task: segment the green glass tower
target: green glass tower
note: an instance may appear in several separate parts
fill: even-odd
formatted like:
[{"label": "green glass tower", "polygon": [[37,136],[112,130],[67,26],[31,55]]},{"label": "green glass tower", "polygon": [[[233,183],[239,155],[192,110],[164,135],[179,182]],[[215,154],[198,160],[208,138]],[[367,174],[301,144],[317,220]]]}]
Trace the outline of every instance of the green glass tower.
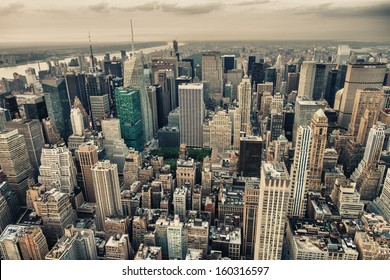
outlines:
[{"label": "green glass tower", "polygon": [[138,151],[142,151],[144,148],[142,116],[141,107],[140,91],[129,88],[120,87],[115,89],[115,93],[117,116],[120,121],[121,133],[126,145],[134,148]]}]

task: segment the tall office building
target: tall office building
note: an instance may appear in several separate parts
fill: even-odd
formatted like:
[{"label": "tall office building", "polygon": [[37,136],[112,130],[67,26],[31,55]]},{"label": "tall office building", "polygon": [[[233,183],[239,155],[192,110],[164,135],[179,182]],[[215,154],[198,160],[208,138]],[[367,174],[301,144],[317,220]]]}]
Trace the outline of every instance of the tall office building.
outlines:
[{"label": "tall office building", "polygon": [[327,142],[328,119],[321,108],[314,115],[311,122],[310,127],[312,131],[312,138],[310,158],[310,171],[308,187],[309,190],[315,190],[319,191],[321,187],[321,182],[323,166],[324,155]]},{"label": "tall office building", "polygon": [[201,148],[203,145],[203,139],[202,128],[204,117],[203,84],[197,83],[190,84],[185,84],[179,85],[179,110],[180,118],[179,116],[180,132],[180,143],[185,143],[188,147],[192,147]]},{"label": "tall office building", "polygon": [[351,120],[351,117],[356,97],[356,92],[358,89],[375,88],[380,88],[382,87],[386,70],[386,65],[382,63],[354,63],[348,65],[344,87],[342,94],[340,105],[340,110],[338,118],[338,122],[340,127],[347,129]]},{"label": "tall office building", "polygon": [[[107,119],[102,121],[102,132],[104,137],[103,141],[103,145],[105,149],[106,154],[106,158],[110,160],[112,163],[117,164],[118,168],[118,173],[122,174],[125,162],[125,158],[127,155],[129,150],[125,143],[125,142],[122,138],[121,132],[120,123],[119,119],[111,119]],[[142,142],[142,136],[141,139]]]},{"label": "tall office building", "polygon": [[363,158],[355,170],[350,177],[356,182],[356,188],[361,196],[361,200],[372,200],[378,196],[381,186],[380,181],[383,175],[378,166],[378,162],[380,158],[385,138],[385,131],[384,126],[380,125],[376,125],[372,127],[368,136],[366,148],[365,149]]},{"label": "tall office building", "polygon": [[257,232],[256,234],[257,225],[256,227],[257,220],[260,192],[260,186],[258,181],[252,181],[248,179],[245,183],[244,196],[243,230],[243,248],[242,255],[247,257],[249,259],[254,259],[255,243],[256,238]]},{"label": "tall office building", "polygon": [[39,174],[38,180],[41,184],[45,185],[47,190],[54,188],[60,191],[69,195],[73,193],[75,185],[77,187],[77,178],[76,180],[77,171],[73,159],[72,154],[64,144],[57,146],[53,146],[47,145],[42,149],[41,164],[39,170]]},{"label": "tall office building", "polygon": [[240,141],[239,164],[238,171],[241,176],[250,177],[260,177],[260,172],[262,153],[262,138],[257,136],[249,136],[245,137],[242,137]]},{"label": "tall office building", "polygon": [[232,84],[232,90],[230,98],[232,100],[237,100],[238,96],[238,86],[242,81],[243,76],[244,78],[244,71],[241,69],[232,69],[234,70],[229,70],[226,76],[227,83],[228,82]]},{"label": "tall office building", "polygon": [[65,79],[68,96],[68,98],[71,108],[74,104],[75,97],[76,97],[80,100],[84,108],[88,108],[89,101],[87,99],[86,89],[85,78],[85,74],[78,73],[78,74],[74,73],[70,73],[65,75]]},{"label": "tall office building", "polygon": [[122,210],[120,188],[118,174],[117,165],[111,163],[107,160],[104,161],[100,161],[92,167],[92,174],[93,182],[95,190],[95,194],[97,206],[97,212],[96,223],[97,229],[102,230],[104,225],[103,220],[109,216],[122,215]]},{"label": "tall office building", "polygon": [[236,68],[235,65],[235,55],[222,55],[222,61],[223,73],[227,73],[228,71]]},{"label": "tall office building", "polygon": [[11,116],[9,110],[7,109],[3,109],[5,108],[0,107],[0,133],[4,128],[4,124],[9,121],[11,120]]},{"label": "tall office building", "polygon": [[17,119],[6,123],[4,129],[11,130],[17,129],[19,134],[23,135],[24,137],[29,158],[33,171],[34,177],[37,178],[39,169],[42,149],[45,143],[41,124],[40,124],[39,120]]},{"label": "tall office building", "polygon": [[316,73],[316,62],[312,61],[304,61],[301,67],[299,82],[298,92],[298,96],[305,96],[309,98],[309,100],[313,100],[313,94],[314,84]]},{"label": "tall office building", "polygon": [[55,124],[56,123],[49,118],[45,118],[47,119],[43,119],[42,122],[43,130],[45,138],[45,143],[53,145],[58,143],[63,142],[63,140],[60,134],[55,125]]},{"label": "tall office building", "polygon": [[170,224],[167,228],[168,251],[169,259],[172,260],[180,260],[184,259],[187,250],[186,249],[186,243],[184,229],[184,225],[180,220],[178,215],[175,215],[174,221],[170,223]]},{"label": "tall office building", "polygon": [[116,88],[115,91],[117,112],[118,118],[120,121],[121,129],[121,133],[124,140],[127,145],[132,147],[139,151],[142,151],[144,147],[143,134],[143,122],[141,109],[140,90],[133,90],[129,88]]},{"label": "tall office building", "polygon": [[326,85],[328,73],[327,68],[334,65],[327,64],[317,63],[315,69],[315,74],[313,87],[312,98],[314,100],[318,100],[323,99],[325,95]]},{"label": "tall office building", "polygon": [[291,183],[291,192],[289,210],[289,216],[300,217],[304,217],[306,211],[306,207],[308,186],[308,180],[310,165],[310,158],[312,142],[312,129],[308,126],[299,126],[297,133],[297,138],[295,146],[294,159],[291,169],[291,175],[290,173]]},{"label": "tall office building", "polygon": [[299,73],[288,73],[287,82],[287,86],[286,93],[289,94],[293,91],[297,91],[298,90],[299,78]]},{"label": "tall office building", "polygon": [[41,216],[44,228],[43,229],[49,245],[50,246],[54,245],[60,237],[64,236],[65,229],[69,224],[73,224],[76,220],[76,214],[72,207],[68,194],[62,193],[54,189],[48,191],[37,199],[39,206],[35,206],[41,211]]},{"label": "tall office building", "polygon": [[293,128],[293,144],[296,144],[297,130],[300,125],[310,125],[310,123],[313,117],[314,113],[318,111],[319,109],[323,109],[324,110],[326,106],[326,102],[318,101],[312,101],[310,100],[306,97],[297,97],[295,105],[294,123]]},{"label": "tall office building", "polygon": [[60,133],[62,137],[66,140],[71,133],[70,116],[70,102],[68,96],[65,80],[64,78],[56,78],[52,79],[46,79],[41,81],[47,107],[48,115],[54,122],[56,127]]},{"label": "tall office building", "polygon": [[390,169],[388,169],[382,191],[380,195],[375,201],[375,205],[380,211],[383,216],[388,220],[390,220]]},{"label": "tall office building", "polygon": [[384,100],[384,90],[372,88],[368,88],[363,90],[359,88],[356,92],[355,101],[352,112],[351,121],[349,124],[348,132],[352,134],[357,143],[365,146],[370,129],[376,124],[379,118],[380,108],[382,108]]},{"label": "tall office building", "polygon": [[[203,125],[203,147],[212,148],[217,148],[221,151],[226,150],[231,148],[231,143],[232,133],[230,117],[227,112],[223,111],[218,111],[208,123]],[[207,138],[210,141],[206,141]]]},{"label": "tall office building", "polygon": [[336,63],[340,65],[349,63],[350,59],[350,54],[351,50],[349,47],[349,45],[339,45],[336,59]]},{"label": "tall office building", "polygon": [[19,204],[22,206],[26,205],[26,191],[28,187],[28,180],[32,175],[32,168],[30,163],[27,149],[25,141],[23,135],[19,134],[17,129],[11,131],[7,130],[0,133],[0,167],[6,176],[10,186],[11,190],[15,192],[18,198]]},{"label": "tall office building", "polygon": [[48,117],[47,107],[46,104],[44,95],[24,95],[25,98],[19,104],[19,100],[18,99],[18,104],[23,106],[24,111],[26,119],[36,119],[41,120]]},{"label": "tall office building", "polygon": [[141,107],[142,118],[143,132],[144,141],[147,142],[151,140],[153,136],[153,123],[152,113],[150,105],[150,101],[148,99],[148,95],[146,91],[146,87],[150,85],[145,82],[144,69],[144,59],[143,55],[140,51],[139,53],[133,54],[129,59],[124,62],[124,88],[130,87],[134,89],[139,91],[139,96]]},{"label": "tall office building", "polygon": [[72,108],[71,111],[71,115],[70,113],[72,128],[73,134],[78,136],[82,136],[84,132],[84,121],[83,116],[79,108]]},{"label": "tall office building", "polygon": [[153,134],[154,136],[157,132],[159,127],[158,126],[158,114],[157,103],[156,86],[148,86],[146,90],[147,90],[147,92],[150,104],[152,115],[152,120]]},{"label": "tall office building", "polygon": [[241,110],[241,131],[244,131],[247,135],[251,135],[251,117],[250,119],[251,113],[251,101],[252,97],[251,86],[250,81],[248,77],[244,77],[241,83],[239,84],[238,89],[238,94],[239,106]]},{"label": "tall office building", "polygon": [[40,227],[31,225],[30,226],[20,225],[8,225],[6,229],[2,233],[0,236],[0,250],[2,257],[6,260],[44,260],[45,256],[48,252],[48,246],[44,235]]},{"label": "tall office building", "polygon": [[187,202],[186,204],[187,199],[187,195],[188,191],[187,187],[183,186],[179,186],[174,190],[173,197],[174,214],[177,215],[180,220],[181,221],[185,221],[186,217],[187,207]]},{"label": "tall office building", "polygon": [[223,71],[222,64],[221,53],[217,51],[211,51],[213,52],[202,53],[202,81],[208,81],[210,85],[210,97],[214,99],[218,102],[221,100],[223,91]]},{"label": "tall office building", "polygon": [[67,225],[65,229],[64,234],[57,242],[54,246],[48,253],[45,258],[47,260],[97,260],[97,247],[95,243],[94,231],[90,229],[80,228],[76,228],[72,225]]},{"label": "tall office building", "polygon": [[110,117],[110,105],[108,93],[100,96],[89,96],[90,108],[91,116],[93,127],[97,130],[101,129],[101,121],[106,118]]},{"label": "tall office building", "polygon": [[289,201],[291,194],[290,178],[286,166],[282,163],[263,162],[261,170],[261,177],[259,203],[256,225],[257,226],[254,257],[255,260],[280,260],[282,256],[283,238],[285,225],[287,221],[287,217]]},{"label": "tall office building", "polygon": [[257,86],[259,83],[263,83],[265,80],[265,71],[264,62],[255,62],[252,64],[251,73],[251,84],[253,89],[257,89]]},{"label": "tall office building", "polygon": [[90,143],[84,143],[79,146],[77,154],[80,164],[81,172],[83,181],[85,200],[89,202],[96,202],[95,188],[94,187],[91,168],[98,162],[98,158],[97,147],[93,143],[89,142]]}]

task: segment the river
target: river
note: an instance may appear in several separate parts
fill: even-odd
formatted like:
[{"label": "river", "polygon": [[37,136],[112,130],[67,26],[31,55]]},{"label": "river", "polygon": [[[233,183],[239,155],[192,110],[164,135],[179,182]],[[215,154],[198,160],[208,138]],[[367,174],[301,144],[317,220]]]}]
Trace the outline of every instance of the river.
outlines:
[{"label": "river", "polygon": [[[17,73],[21,75],[25,75],[25,70],[31,67],[31,68],[35,68],[37,75],[40,67],[41,70],[47,70],[48,66],[47,61],[40,61],[38,67],[38,62],[33,62],[31,63],[14,66],[4,67],[0,68],[0,78],[13,79],[13,73]],[[145,54],[147,54],[158,51],[165,50],[171,47],[171,43],[166,45],[158,46],[149,48],[145,48],[137,51],[141,51]],[[71,59],[75,58],[75,56],[74,56],[61,60],[58,61],[61,63],[69,63]],[[103,60],[105,54],[96,54],[98,55],[94,55],[97,60]],[[116,52],[118,53],[114,53],[110,54],[110,57],[117,56],[115,57],[120,57],[120,52]],[[51,62],[53,66],[54,65],[52,60]]]}]

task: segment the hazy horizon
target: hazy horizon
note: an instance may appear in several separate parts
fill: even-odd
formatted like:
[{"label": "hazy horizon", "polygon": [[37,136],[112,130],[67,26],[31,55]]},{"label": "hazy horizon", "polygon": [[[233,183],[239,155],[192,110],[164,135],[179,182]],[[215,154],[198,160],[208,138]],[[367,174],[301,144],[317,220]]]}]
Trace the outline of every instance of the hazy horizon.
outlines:
[{"label": "hazy horizon", "polygon": [[130,17],[133,21],[135,40],[143,42],[156,41],[170,41],[174,39],[181,41],[188,41],[273,40],[314,40],[375,41],[380,42],[389,41],[390,5],[389,1],[351,0],[343,0],[331,2],[327,0],[313,0],[309,2],[302,0],[236,0],[232,1],[180,0],[168,0],[164,1],[148,0],[142,2],[131,0],[126,1],[116,0],[107,1],[95,0],[78,1],[74,0],[60,1],[38,0],[34,1],[20,0],[3,0],[0,6],[0,31],[2,35],[2,43],[27,43],[48,42],[67,43],[72,42],[83,43],[87,41],[89,31],[94,43],[110,43],[131,41]]}]

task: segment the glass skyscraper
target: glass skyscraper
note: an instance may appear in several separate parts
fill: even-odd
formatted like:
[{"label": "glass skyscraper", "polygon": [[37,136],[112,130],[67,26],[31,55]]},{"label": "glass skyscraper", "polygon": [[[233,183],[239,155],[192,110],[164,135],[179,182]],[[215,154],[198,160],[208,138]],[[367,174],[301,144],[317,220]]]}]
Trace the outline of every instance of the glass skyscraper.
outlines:
[{"label": "glass skyscraper", "polygon": [[142,117],[141,107],[140,92],[139,90],[134,90],[130,88],[125,88],[121,87],[115,89],[115,93],[117,116],[120,121],[120,124],[122,136],[127,146],[130,146],[134,148],[139,151],[142,151],[144,147]]}]

